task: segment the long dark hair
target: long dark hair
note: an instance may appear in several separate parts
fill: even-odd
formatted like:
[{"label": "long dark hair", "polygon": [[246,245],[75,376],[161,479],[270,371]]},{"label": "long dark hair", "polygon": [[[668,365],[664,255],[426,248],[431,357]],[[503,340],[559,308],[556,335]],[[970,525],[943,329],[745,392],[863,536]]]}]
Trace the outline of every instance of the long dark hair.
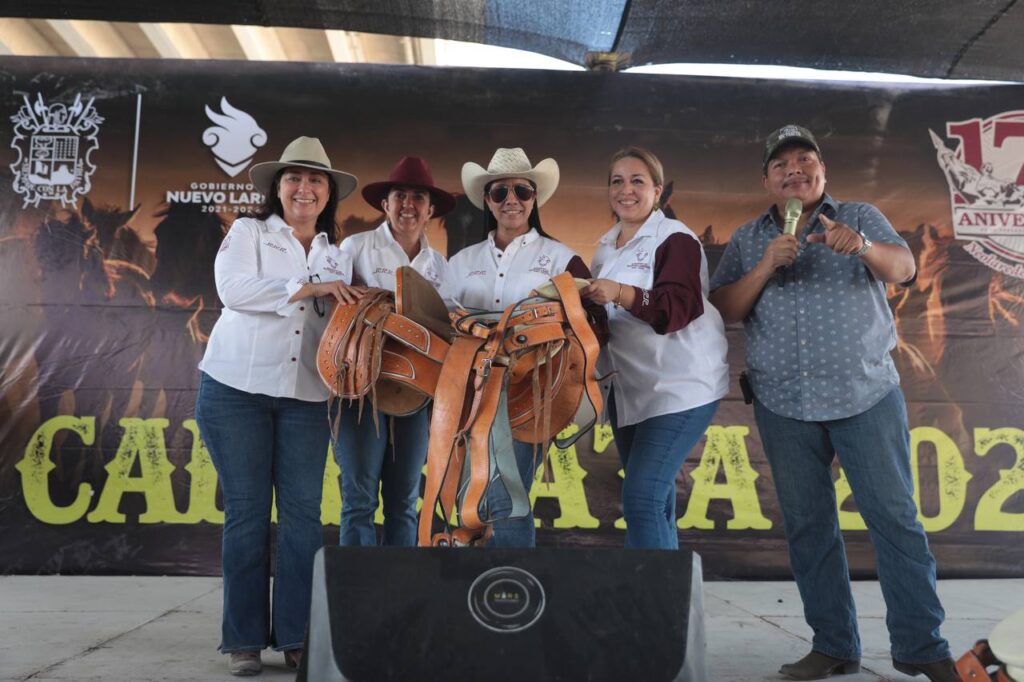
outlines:
[{"label": "long dark hair", "polygon": [[[338,232],[338,226],[336,220],[336,214],[338,202],[338,192],[337,185],[334,179],[329,173],[325,173],[328,180],[329,190],[329,195],[324,208],[318,216],[316,222],[316,233],[325,232],[330,243],[335,243]],[[294,167],[285,167],[278,171],[274,176],[269,192],[265,195],[262,203],[253,214],[255,218],[266,221],[272,214],[283,218],[283,207],[278,196],[279,182],[284,173]]]},{"label": "long dark hair", "polygon": [[[506,178],[499,178],[485,185],[484,190],[484,216],[485,216],[483,237],[485,240],[487,235],[491,230],[495,230],[497,226],[497,220],[487,204],[486,199],[490,186],[499,179],[508,179]],[[537,195],[535,195],[534,204],[533,208],[528,218],[528,226],[537,231],[539,235],[553,241],[558,241],[543,230],[540,220]],[[536,192],[536,184],[532,181],[528,181]]]}]

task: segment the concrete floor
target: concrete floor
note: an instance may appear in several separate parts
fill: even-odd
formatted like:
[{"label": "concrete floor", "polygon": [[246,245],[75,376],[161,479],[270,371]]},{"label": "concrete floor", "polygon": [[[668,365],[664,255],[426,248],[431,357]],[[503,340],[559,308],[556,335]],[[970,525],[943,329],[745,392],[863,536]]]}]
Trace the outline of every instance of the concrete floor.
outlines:
[{"label": "concrete floor", "polygon": [[[221,603],[221,582],[218,578],[128,577],[0,576],[0,681],[50,681],[157,682],[234,679],[226,672],[226,658],[217,652]],[[801,616],[801,606],[794,583],[785,582],[715,582],[704,585],[708,641],[708,660],[713,680],[721,682],[744,682],[785,679],[776,673],[780,664],[798,659],[809,650],[810,633]],[[957,658],[1004,617],[1024,607],[1024,580],[940,581],[939,591],[948,615],[944,631]],[[864,648],[863,673],[841,678],[845,682],[913,679],[895,672],[890,665],[882,596],[876,582],[856,582],[854,587]],[[281,654],[266,652],[261,680],[291,680],[295,674],[284,667]]]}]

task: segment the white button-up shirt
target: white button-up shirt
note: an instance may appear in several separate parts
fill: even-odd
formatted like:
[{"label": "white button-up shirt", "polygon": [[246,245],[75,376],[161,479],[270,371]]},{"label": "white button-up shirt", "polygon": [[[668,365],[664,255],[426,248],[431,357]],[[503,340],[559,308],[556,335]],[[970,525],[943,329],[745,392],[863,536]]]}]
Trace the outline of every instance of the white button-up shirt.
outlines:
[{"label": "white button-up shirt", "polygon": [[455,289],[455,299],[465,308],[488,310],[502,310],[528,296],[530,292],[548,281],[551,277],[566,271],[569,263],[576,255],[570,248],[559,242],[543,237],[532,229],[525,234],[515,239],[502,251],[494,243],[494,231],[490,232],[486,240],[463,249],[453,256],[449,262]]},{"label": "white button-up shirt", "polygon": [[[240,390],[277,397],[287,397],[310,401],[326,401],[329,392],[317,372],[316,361],[318,345],[329,318],[329,309],[323,318],[315,312],[312,297],[289,303],[288,299],[309,281],[351,280],[351,260],[320,232],[314,237],[308,256],[283,219],[274,214],[265,221],[249,218],[236,219],[223,241],[215,262],[215,277],[218,294],[224,307],[214,328],[199,368],[217,381]],[[331,301],[321,300],[326,309]]]},{"label": "white button-up shirt", "polygon": [[402,266],[410,266],[434,285],[447,305],[451,307],[452,286],[448,263],[440,253],[429,246],[425,232],[420,237],[420,251],[411,261],[399,243],[395,239],[386,220],[377,229],[352,235],[341,241],[340,251],[350,257],[353,270],[353,283],[394,291],[396,287],[396,270]]},{"label": "white button-up shirt", "polygon": [[[611,340],[602,350],[598,365],[599,374],[616,373],[601,386],[606,392],[613,387],[619,427],[636,424],[649,418],[695,408],[719,399],[728,392],[727,344],[722,317],[708,299],[708,276],[706,256],[700,248],[700,278],[703,313],[682,328],[665,334],[658,334],[649,323],[636,317],[628,310],[607,304]],[[621,228],[618,224],[602,237],[593,262],[593,271],[596,277],[610,279],[637,287],[638,305],[646,304],[645,297],[654,285],[658,248],[671,234],[682,233],[700,242],[696,235],[681,222],[667,218],[661,211],[655,211],[628,242],[621,249],[615,246]]]}]

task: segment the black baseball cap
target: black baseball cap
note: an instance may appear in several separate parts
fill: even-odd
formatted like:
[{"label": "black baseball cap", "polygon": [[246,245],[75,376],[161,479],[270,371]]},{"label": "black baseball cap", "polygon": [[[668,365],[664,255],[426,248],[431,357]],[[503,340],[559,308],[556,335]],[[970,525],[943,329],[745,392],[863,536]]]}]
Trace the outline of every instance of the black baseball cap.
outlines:
[{"label": "black baseball cap", "polygon": [[788,124],[771,133],[766,139],[763,157],[763,173],[767,175],[767,167],[769,162],[780,148],[794,143],[803,145],[814,150],[821,157],[821,150],[812,133],[804,127],[794,124]]}]

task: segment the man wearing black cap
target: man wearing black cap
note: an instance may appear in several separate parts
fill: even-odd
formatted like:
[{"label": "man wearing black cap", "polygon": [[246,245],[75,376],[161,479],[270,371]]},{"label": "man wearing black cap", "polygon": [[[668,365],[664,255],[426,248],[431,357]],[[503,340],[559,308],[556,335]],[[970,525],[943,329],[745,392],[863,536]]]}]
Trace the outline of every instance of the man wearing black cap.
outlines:
[{"label": "man wearing black cap", "polygon": [[947,642],[938,634],[945,615],[935,590],[935,564],[913,500],[909,430],[899,378],[889,353],[897,337],[885,290],[886,283],[909,283],[917,273],[913,255],[882,213],[870,204],[837,201],[825,192],[826,170],[818,143],[808,129],[789,124],[768,136],[762,160],[763,184],[774,203],[767,212],[736,230],[710,283],[710,299],[727,322],[743,321],[747,338],[747,364],[758,428],[772,471],[789,545],[791,565],[804,605],[805,618],[813,630],[812,652],[798,662],[783,665],[780,672],[794,679],[806,680],[858,672],[861,649],[831,473],[831,462],[838,454],[876,551],[879,580],[886,603],[893,664],[898,671],[939,681],[958,680]]}]

